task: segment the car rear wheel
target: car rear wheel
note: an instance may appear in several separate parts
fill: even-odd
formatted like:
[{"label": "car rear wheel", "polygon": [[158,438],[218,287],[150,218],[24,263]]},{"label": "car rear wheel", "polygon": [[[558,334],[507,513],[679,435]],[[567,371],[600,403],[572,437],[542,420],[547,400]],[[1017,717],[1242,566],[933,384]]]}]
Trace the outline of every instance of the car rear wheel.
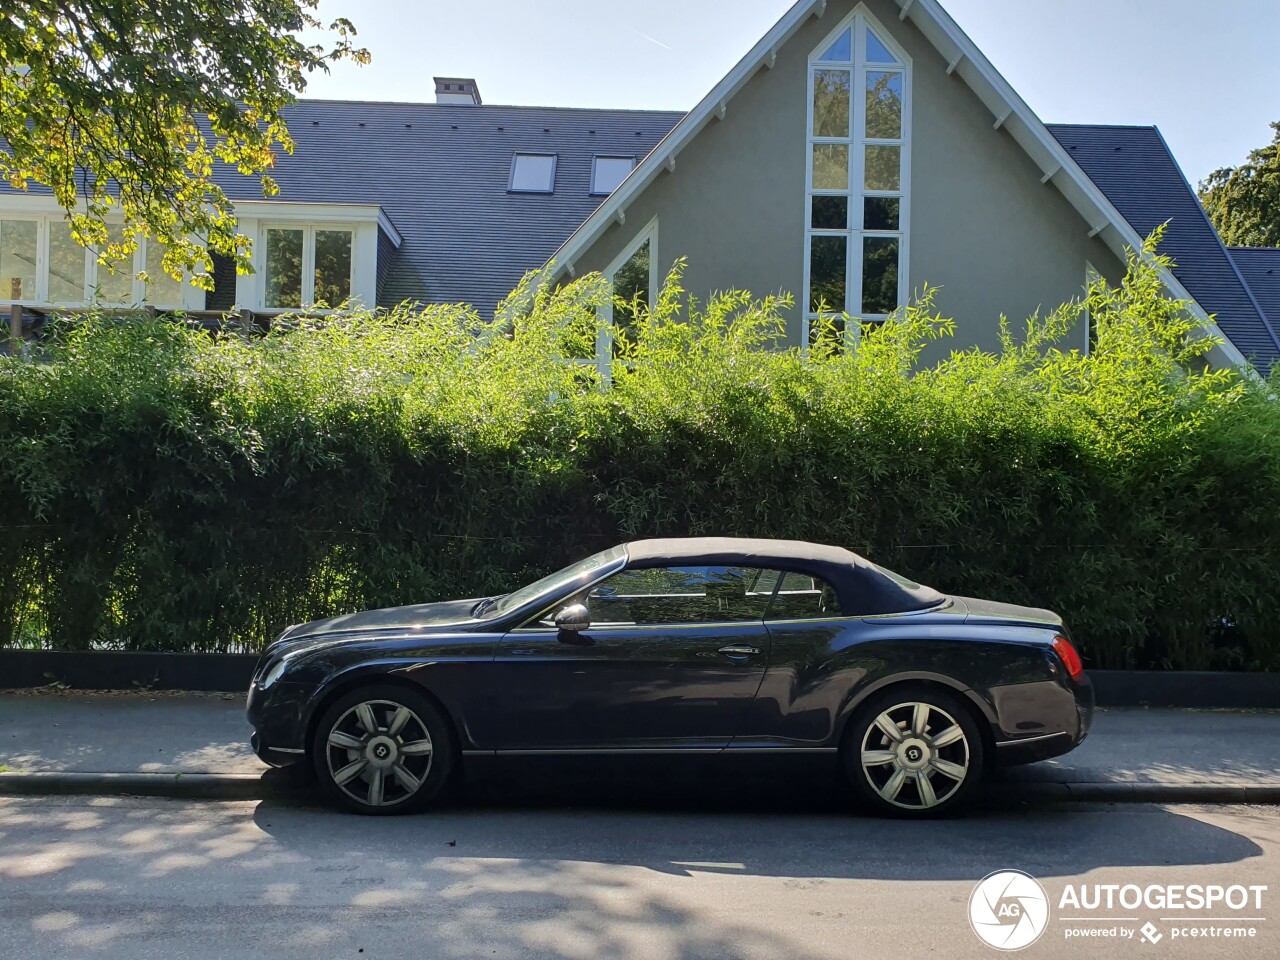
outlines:
[{"label": "car rear wheel", "polygon": [[859,801],[878,813],[907,818],[930,818],[957,812],[970,800],[983,774],[983,741],[968,707],[954,695],[927,687],[896,688],[873,697],[858,709],[850,723],[844,751],[845,767]]},{"label": "car rear wheel", "polygon": [[398,685],[368,686],[343,695],[327,708],[317,725],[311,753],[313,765],[322,789],[330,798],[346,808],[363,814],[384,815],[414,812],[422,809],[441,790],[451,773],[456,753],[448,723],[437,706],[423,695]]}]

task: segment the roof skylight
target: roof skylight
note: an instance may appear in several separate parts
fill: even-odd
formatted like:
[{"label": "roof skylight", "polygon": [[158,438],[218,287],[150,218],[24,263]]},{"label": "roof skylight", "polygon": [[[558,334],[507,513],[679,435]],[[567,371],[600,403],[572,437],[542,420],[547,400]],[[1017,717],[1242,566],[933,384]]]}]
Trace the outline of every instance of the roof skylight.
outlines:
[{"label": "roof skylight", "polygon": [[513,158],[508,192],[519,193],[553,193],[557,158],[555,154],[516,153]]}]

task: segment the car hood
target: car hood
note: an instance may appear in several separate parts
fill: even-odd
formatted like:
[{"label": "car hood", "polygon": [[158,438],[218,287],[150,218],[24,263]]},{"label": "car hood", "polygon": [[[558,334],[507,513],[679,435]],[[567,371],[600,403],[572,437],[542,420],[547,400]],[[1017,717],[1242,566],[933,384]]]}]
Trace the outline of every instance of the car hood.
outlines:
[{"label": "car hood", "polygon": [[278,640],[287,642],[302,639],[341,639],[344,635],[397,630],[421,630],[453,627],[476,623],[470,612],[480,599],[466,599],[371,610],[318,620],[290,627]]},{"label": "car hood", "polygon": [[1061,616],[1050,610],[975,598],[953,596],[954,613],[964,613],[966,623],[1020,624],[1036,627],[1043,627],[1061,631],[1065,629]]}]

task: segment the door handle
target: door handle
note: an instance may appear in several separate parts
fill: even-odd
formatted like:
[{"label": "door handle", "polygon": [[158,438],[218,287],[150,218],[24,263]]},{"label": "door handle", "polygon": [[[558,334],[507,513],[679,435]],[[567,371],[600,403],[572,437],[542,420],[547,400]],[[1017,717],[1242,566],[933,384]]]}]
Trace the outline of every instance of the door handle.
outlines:
[{"label": "door handle", "polygon": [[756,647],[743,644],[731,644],[719,649],[719,653],[731,658],[743,658],[758,655],[761,651]]}]

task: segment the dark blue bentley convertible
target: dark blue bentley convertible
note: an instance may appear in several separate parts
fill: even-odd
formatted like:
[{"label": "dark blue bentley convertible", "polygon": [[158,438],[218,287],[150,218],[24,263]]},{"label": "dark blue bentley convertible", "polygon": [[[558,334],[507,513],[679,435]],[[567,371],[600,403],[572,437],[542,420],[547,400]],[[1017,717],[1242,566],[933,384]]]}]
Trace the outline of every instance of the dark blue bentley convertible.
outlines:
[{"label": "dark blue bentley convertible", "polygon": [[838,754],[858,798],[873,808],[900,816],[931,816],[961,807],[989,768],[1052,757],[1076,747],[1089,731],[1093,692],[1061,619],[1050,611],[947,595],[912,582],[842,548],[790,541],[705,538],[637,541],[606,550],[508,595],[365,612],[291,627],[266,650],[256,670],[247,701],[255,751],[272,766],[309,763],[328,797],[358,812],[384,814],[421,809],[468,756],[518,754],[823,752]]}]

